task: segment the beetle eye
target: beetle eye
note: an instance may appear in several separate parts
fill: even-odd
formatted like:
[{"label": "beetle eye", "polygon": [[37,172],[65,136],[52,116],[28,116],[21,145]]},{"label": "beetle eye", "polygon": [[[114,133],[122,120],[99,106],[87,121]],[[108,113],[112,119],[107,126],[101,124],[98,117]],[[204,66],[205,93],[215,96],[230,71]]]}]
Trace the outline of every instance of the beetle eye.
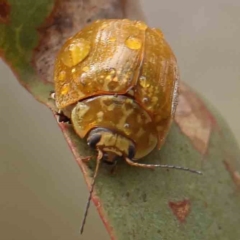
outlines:
[{"label": "beetle eye", "polygon": [[93,135],[89,138],[88,139],[87,143],[90,147],[95,148],[97,143],[100,141],[101,137],[101,135],[99,134],[95,134]]},{"label": "beetle eye", "polygon": [[129,159],[133,159],[133,158],[135,155],[135,147],[132,145],[130,145],[128,151],[128,157]]}]

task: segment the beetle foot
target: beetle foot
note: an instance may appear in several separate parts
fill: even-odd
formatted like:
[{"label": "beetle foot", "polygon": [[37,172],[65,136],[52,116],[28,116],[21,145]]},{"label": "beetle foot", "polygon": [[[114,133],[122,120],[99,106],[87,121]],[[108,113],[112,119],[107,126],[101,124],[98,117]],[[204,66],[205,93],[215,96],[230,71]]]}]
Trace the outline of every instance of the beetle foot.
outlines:
[{"label": "beetle foot", "polygon": [[[71,124],[71,119],[64,115],[64,113],[60,110],[55,114],[57,115],[57,119],[58,123],[66,123]],[[49,99],[56,101],[54,100],[56,100],[56,96],[55,91],[50,91]]]},{"label": "beetle foot", "polygon": [[58,116],[57,121],[60,123],[66,123],[71,124],[71,119],[64,115],[62,111],[59,110],[58,113],[55,114]]},{"label": "beetle foot", "polygon": [[117,162],[116,160],[111,168],[110,173],[110,174],[115,175],[117,171]]}]

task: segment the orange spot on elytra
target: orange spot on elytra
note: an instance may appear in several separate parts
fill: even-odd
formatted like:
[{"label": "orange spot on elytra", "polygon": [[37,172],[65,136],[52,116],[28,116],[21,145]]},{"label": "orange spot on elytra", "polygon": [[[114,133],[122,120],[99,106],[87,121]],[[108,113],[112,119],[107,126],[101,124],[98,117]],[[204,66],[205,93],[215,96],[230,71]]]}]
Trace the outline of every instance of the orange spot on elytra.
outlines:
[{"label": "orange spot on elytra", "polygon": [[174,214],[180,222],[184,222],[190,211],[190,201],[186,199],[185,200],[176,202],[169,202],[169,206]]},{"label": "orange spot on elytra", "polygon": [[0,0],[0,23],[4,23],[6,24],[9,20],[10,10],[10,6],[8,2],[6,1],[8,0]]},{"label": "orange spot on elytra", "polygon": [[240,190],[240,173],[234,169],[230,162],[226,160],[222,161],[224,162],[225,167],[229,173],[232,178],[233,181],[238,189]]}]

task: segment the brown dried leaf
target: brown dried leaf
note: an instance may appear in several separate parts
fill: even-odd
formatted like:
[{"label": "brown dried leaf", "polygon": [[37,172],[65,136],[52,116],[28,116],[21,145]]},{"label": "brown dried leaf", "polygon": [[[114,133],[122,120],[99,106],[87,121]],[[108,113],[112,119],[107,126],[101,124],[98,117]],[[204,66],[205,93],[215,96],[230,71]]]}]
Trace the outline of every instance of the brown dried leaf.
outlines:
[{"label": "brown dried leaf", "polygon": [[182,81],[180,84],[180,92],[175,117],[175,121],[181,130],[191,141],[193,145],[201,154],[205,154],[207,152],[209,140],[211,134],[212,128],[216,125],[216,121],[212,115],[208,110],[200,98],[185,84]]}]

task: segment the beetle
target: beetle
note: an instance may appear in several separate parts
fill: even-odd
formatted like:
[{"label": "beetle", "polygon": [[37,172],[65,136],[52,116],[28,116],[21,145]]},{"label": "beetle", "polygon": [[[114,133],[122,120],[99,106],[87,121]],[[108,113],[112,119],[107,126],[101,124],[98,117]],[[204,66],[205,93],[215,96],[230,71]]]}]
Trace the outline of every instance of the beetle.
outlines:
[{"label": "beetle", "polygon": [[88,25],[75,35],[67,40],[60,50],[56,58],[54,71],[55,93],[54,97],[56,105],[60,112],[60,116],[70,119],[75,131],[80,138],[86,138],[89,146],[98,150],[97,164],[81,231],[82,232],[99,165],[102,158],[109,163],[114,163],[117,157],[121,157],[129,164],[133,166],[148,168],[162,167],[179,169],[197,173],[201,172],[179,166],[139,163],[138,160],[149,154],[156,147],[160,149],[167,135],[173,119],[177,104],[179,73],[176,57],[159,29],[151,28],[141,21],[133,21],[126,19],[102,19]]}]

